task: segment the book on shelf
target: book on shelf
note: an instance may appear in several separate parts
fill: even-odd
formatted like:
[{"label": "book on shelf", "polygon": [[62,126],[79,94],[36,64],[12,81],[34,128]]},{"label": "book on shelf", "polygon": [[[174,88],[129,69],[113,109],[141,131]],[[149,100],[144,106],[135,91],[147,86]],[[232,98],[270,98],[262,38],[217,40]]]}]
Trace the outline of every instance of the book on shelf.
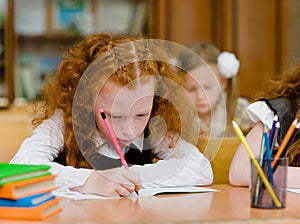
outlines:
[{"label": "book on shelf", "polygon": [[44,165],[24,164],[18,164],[0,163],[0,186],[4,185],[4,184],[13,182],[21,180],[29,179],[40,176],[46,175],[50,175],[51,173],[49,172],[50,166],[48,165]]},{"label": "book on shelf", "polygon": [[57,214],[62,211],[62,209],[59,204],[60,199],[59,198],[56,198],[49,200],[46,202],[34,207],[8,207],[0,206],[0,219],[15,219],[34,220],[44,220],[53,216]]},{"label": "book on shelf", "polygon": [[42,176],[34,178],[8,183],[1,186],[0,187],[0,196],[1,198],[14,199],[19,199],[19,198],[44,192],[49,192],[54,190],[57,189],[56,182],[55,184],[55,179],[56,175],[50,175]]},{"label": "book on shelf", "polygon": [[97,21],[94,25],[94,32],[109,32],[117,34],[121,34],[128,33],[133,14],[134,1],[115,0],[113,1],[95,1],[95,9],[94,7],[95,15],[94,20]]},{"label": "book on shelf", "polygon": [[144,30],[147,22],[148,12],[148,7],[147,2],[143,1],[136,3],[136,4],[133,11],[134,11],[133,14],[129,32],[132,34],[136,34],[134,35],[141,34]]},{"label": "book on shelf", "polygon": [[0,198],[0,208],[1,206],[10,207],[34,207],[42,204],[46,202],[55,198],[55,196],[51,193],[53,192],[42,192],[44,193],[40,193],[24,197],[17,199],[12,199]]}]

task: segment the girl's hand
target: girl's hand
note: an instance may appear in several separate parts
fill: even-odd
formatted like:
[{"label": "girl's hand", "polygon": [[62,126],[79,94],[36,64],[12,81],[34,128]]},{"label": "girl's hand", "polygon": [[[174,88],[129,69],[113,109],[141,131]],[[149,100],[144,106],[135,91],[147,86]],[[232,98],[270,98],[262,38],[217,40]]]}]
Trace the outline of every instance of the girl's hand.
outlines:
[{"label": "girl's hand", "polygon": [[141,181],[138,173],[133,171],[128,170],[123,168],[115,168],[111,169],[99,171],[93,171],[90,176],[87,180],[84,185],[72,188],[72,190],[78,191],[82,193],[91,194],[95,194],[103,196],[111,196],[109,197],[118,196],[129,196],[132,192],[137,191],[141,188]]}]

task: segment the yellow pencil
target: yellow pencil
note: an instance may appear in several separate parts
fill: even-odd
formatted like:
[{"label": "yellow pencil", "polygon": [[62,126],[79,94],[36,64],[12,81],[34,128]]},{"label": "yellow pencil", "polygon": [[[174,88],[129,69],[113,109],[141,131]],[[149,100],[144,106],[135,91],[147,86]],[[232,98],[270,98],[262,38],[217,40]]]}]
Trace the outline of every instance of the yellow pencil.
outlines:
[{"label": "yellow pencil", "polygon": [[281,204],[276,195],[272,187],[266,177],[263,171],[250,148],[242,132],[239,127],[235,121],[232,121],[234,129],[236,133],[245,147],[248,153],[253,164],[256,168],[258,173],[264,184],[270,195],[271,196],[274,203],[276,207],[281,207]]}]

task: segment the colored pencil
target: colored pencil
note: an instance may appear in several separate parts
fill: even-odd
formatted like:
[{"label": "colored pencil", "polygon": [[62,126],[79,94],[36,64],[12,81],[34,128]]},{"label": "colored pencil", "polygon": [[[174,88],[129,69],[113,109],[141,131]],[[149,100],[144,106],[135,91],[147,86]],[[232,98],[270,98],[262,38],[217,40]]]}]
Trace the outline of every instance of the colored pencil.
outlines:
[{"label": "colored pencil", "polygon": [[271,153],[270,142],[269,140],[267,127],[265,124],[264,130],[264,134],[266,149],[266,154],[265,152],[266,158],[266,159],[268,170],[267,168],[269,175],[268,174],[270,183],[274,186],[273,171],[272,164],[271,166],[272,157]]},{"label": "colored pencil", "polygon": [[276,195],[271,185],[267,179],[264,173],[264,172],[256,159],[245,138],[241,130],[235,121],[232,121],[233,125],[233,127],[237,135],[240,139],[244,146],[246,150],[249,155],[251,160],[264,184],[270,195],[276,207],[281,207],[281,204]]},{"label": "colored pencil", "polygon": [[[253,203],[254,205],[258,205],[260,192],[261,192],[262,182],[260,177],[258,174],[257,178],[255,190],[255,196],[253,198]],[[259,157],[259,163],[262,168],[263,166],[263,161],[265,150],[265,142],[264,133],[262,134],[261,145]]]},{"label": "colored pencil", "polygon": [[278,152],[276,154],[272,163],[272,167],[274,168],[276,164],[276,161],[281,157],[283,152],[287,145],[296,127],[298,121],[297,117],[292,123],[289,128],[280,146],[279,147]]},{"label": "colored pencil", "polygon": [[300,122],[298,122],[295,128],[295,130],[294,130],[292,135],[288,142],[288,144],[286,146],[283,154],[285,154],[285,151],[286,153],[289,147],[293,142],[298,133],[300,126]]},{"label": "colored pencil", "polygon": [[272,141],[270,139],[271,145],[270,144],[271,152],[273,151],[275,146],[279,131],[280,127],[280,123],[281,122],[277,121],[275,127],[275,129]]},{"label": "colored pencil", "polygon": [[128,165],[123,154],[119,144],[111,127],[107,119],[103,109],[100,109],[99,112],[100,113],[106,127],[108,131],[113,144],[118,154],[123,165],[126,169],[128,169]]},{"label": "colored pencil", "polygon": [[269,136],[270,142],[270,146],[271,144],[272,143],[275,136],[274,137],[276,128],[276,124],[278,121],[278,117],[277,113],[274,117],[272,125]]}]

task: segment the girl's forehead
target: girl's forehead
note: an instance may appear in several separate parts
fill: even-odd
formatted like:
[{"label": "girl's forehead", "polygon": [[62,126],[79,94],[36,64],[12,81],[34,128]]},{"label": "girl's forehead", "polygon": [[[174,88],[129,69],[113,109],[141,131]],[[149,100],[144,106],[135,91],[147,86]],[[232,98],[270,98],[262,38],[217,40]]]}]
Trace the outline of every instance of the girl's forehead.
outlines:
[{"label": "girl's forehead", "polygon": [[107,82],[105,87],[101,90],[99,95],[96,101],[101,104],[102,107],[111,112],[118,113],[123,113],[127,111],[139,111],[137,112],[143,111],[148,108],[152,108],[153,99],[154,95],[154,86],[153,82],[141,83],[137,83],[134,88],[122,85],[118,83],[112,81]]},{"label": "girl's forehead", "polygon": [[117,98],[140,98],[141,96],[145,96],[154,95],[154,83],[153,79],[146,79],[148,80],[142,79],[137,79],[125,85],[116,82],[111,80],[108,80],[102,87],[100,91],[100,95],[104,97]]},{"label": "girl's forehead", "polygon": [[155,80],[156,79],[152,77],[154,76],[145,76],[143,77],[138,78],[131,80],[121,81],[110,78],[105,81],[102,86],[102,88],[108,88],[112,86],[117,86],[130,88],[134,89],[139,87],[141,86],[146,87],[150,86],[148,87],[154,86]]},{"label": "girl's forehead", "polygon": [[218,74],[218,70],[217,65],[213,64],[202,64],[204,65],[200,65],[189,71],[190,74],[193,74],[199,76],[217,76]]},{"label": "girl's forehead", "polygon": [[189,71],[189,76],[188,74],[187,78],[191,79],[195,79],[194,80],[202,83],[205,82],[218,82],[220,78],[220,76],[218,70],[217,65],[212,64],[210,65],[200,65],[193,69]]}]

